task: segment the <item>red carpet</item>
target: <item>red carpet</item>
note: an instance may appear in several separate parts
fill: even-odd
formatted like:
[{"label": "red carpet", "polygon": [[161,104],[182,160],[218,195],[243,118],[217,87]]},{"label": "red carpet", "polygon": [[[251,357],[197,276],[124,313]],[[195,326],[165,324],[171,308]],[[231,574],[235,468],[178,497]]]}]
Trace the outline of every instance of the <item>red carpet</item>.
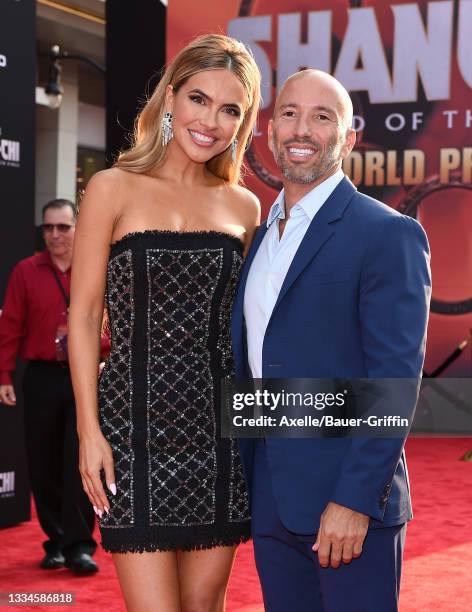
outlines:
[{"label": "red carpet", "polygon": [[[409,524],[402,586],[401,612],[470,612],[472,607],[472,464],[457,460],[472,446],[472,439],[455,438],[411,438],[407,446],[415,519]],[[35,520],[13,528],[0,530],[0,592],[19,591],[75,592],[78,604],[72,609],[89,612],[124,612],[111,558],[101,550],[96,555],[101,571],[93,577],[78,578],[65,569],[47,573],[37,567],[41,554],[40,544],[43,536]],[[262,612],[261,595],[252,555],[252,546],[248,544],[239,549],[228,593],[228,612]],[[53,606],[35,606],[20,609],[51,612],[68,608]]]}]

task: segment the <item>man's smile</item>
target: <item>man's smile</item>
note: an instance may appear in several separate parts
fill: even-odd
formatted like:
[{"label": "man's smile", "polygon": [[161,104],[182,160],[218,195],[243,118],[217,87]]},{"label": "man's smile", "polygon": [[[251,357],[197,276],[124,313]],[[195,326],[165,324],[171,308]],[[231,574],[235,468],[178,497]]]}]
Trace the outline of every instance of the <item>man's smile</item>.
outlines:
[{"label": "man's smile", "polygon": [[317,152],[317,149],[313,147],[305,145],[290,145],[286,147],[286,149],[288,158],[293,161],[304,161],[310,159],[312,159]]}]

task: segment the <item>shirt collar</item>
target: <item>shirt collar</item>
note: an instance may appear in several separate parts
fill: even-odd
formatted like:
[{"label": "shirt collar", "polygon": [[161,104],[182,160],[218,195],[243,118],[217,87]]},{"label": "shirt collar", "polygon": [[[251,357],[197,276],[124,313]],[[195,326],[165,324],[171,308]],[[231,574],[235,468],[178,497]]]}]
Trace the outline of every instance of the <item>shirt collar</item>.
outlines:
[{"label": "shirt collar", "polygon": [[[305,214],[311,221],[324,203],[344,177],[344,173],[341,168],[331,176],[304,195],[296,204]],[[285,205],[284,190],[282,189],[270,210],[267,221],[267,227],[269,227],[275,219],[280,218],[285,219]]]},{"label": "shirt collar", "polygon": [[37,255],[37,265],[46,265],[55,269],[62,273],[70,274],[71,270],[71,266],[64,272],[57,267],[53,261],[49,251],[46,249],[42,251]]},{"label": "shirt collar", "polygon": [[273,204],[269,212],[267,222],[267,227],[269,227],[275,219],[279,218],[284,219],[285,217],[284,192],[284,188],[282,190]]},{"label": "shirt collar", "polygon": [[53,264],[49,251],[46,249],[37,254],[37,264],[40,265],[47,265],[52,266]]}]

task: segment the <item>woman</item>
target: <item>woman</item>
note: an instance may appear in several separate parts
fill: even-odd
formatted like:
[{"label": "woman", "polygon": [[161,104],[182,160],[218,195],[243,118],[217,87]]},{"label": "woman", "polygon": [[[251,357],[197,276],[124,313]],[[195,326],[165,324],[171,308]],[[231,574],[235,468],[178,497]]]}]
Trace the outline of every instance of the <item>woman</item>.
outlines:
[{"label": "woman", "polygon": [[[249,538],[248,498],[235,440],[221,440],[219,407],[220,379],[231,374],[230,319],[232,301],[244,250],[248,248],[260,217],[258,200],[239,184],[243,155],[252,133],[260,101],[260,74],[252,56],[242,44],[226,36],[210,35],[198,38],[177,55],[139,116],[133,148],[121,154],[114,167],[93,176],[81,205],[74,251],[69,343],[80,443],[80,467],[84,488],[100,519],[103,547],[112,553],[128,610],[173,612],[182,610],[221,611],[237,544]],[[98,344],[105,292],[112,339],[111,353],[97,387]]]}]

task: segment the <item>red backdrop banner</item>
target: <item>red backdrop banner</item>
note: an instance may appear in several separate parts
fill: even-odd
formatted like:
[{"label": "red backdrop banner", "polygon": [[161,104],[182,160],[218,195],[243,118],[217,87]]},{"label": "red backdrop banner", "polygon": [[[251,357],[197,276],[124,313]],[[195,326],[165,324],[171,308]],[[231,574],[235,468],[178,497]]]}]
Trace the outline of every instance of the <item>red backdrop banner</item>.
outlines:
[{"label": "red backdrop banner", "polygon": [[[419,220],[428,234],[432,251],[433,295],[425,370],[432,371],[442,363],[461,341],[468,338],[472,324],[472,0],[417,2],[406,1],[274,0],[221,0],[197,3],[192,0],[173,0],[169,4],[167,24],[167,57],[171,58],[195,35],[211,32],[227,33],[243,41],[252,49],[262,73],[263,103],[252,144],[246,158],[250,171],[245,184],[259,196],[266,214],[280,187],[280,177],[267,144],[267,124],[272,114],[274,99],[285,78],[305,66],[329,71],[344,84],[353,98],[357,146],[343,168],[360,190]],[[472,342],[443,374],[449,376],[472,376]]]}]

